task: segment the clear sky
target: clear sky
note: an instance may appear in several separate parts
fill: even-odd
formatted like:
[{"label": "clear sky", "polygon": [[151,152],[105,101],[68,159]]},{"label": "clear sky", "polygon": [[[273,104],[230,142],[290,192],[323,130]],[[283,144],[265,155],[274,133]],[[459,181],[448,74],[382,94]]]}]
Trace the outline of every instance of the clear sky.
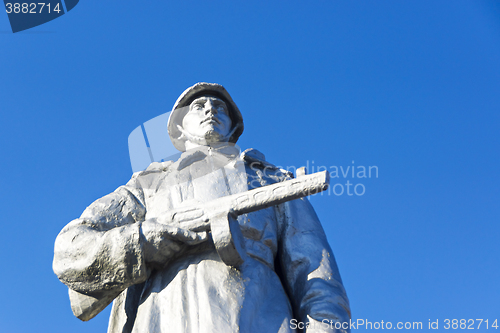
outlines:
[{"label": "clear sky", "polygon": [[442,329],[445,319],[500,319],[500,182],[498,174],[500,143],[500,1],[388,1],[183,1],[147,2],[82,0],[71,12],[51,22],[13,35],[6,14],[0,16],[0,145],[2,182],[0,208],[1,223],[0,331],[9,333],[40,332],[106,332],[109,308],[88,323],[82,323],[71,314],[66,288],[52,272],[53,243],[59,231],[95,200],[127,182],[132,173],[126,140],[131,131],[144,122],[170,110],[181,91],[199,81],[223,83],[243,113],[246,128],[238,144],[244,149],[251,147],[261,150],[270,162],[282,166],[339,167],[378,166],[378,177],[362,178],[339,174],[331,184],[364,184],[364,195],[317,195],[311,198],[334,251],[351,304],[353,319],[366,319],[373,322],[424,322],[439,320]]}]

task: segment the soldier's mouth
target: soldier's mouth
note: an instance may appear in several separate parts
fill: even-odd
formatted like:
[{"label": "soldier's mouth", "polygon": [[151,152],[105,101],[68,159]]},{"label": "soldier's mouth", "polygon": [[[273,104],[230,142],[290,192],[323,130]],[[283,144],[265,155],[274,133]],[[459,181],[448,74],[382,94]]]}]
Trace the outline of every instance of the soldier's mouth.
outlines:
[{"label": "soldier's mouth", "polygon": [[206,118],[199,123],[202,124],[203,124],[207,122],[210,123],[214,123],[221,124],[221,123],[217,118],[213,117],[208,117]]}]

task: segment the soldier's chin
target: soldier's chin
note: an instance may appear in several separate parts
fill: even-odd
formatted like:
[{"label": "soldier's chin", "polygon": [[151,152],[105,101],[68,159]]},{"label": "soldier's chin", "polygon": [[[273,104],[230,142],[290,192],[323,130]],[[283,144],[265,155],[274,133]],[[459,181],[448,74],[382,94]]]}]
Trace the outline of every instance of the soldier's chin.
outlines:
[{"label": "soldier's chin", "polygon": [[209,130],[211,131],[207,131],[204,136],[204,141],[208,144],[212,144],[222,142],[227,142],[227,139],[222,134],[215,130]]},{"label": "soldier's chin", "polygon": [[212,129],[213,130],[206,131],[203,136],[188,136],[188,141],[201,145],[213,145],[219,143],[223,143],[228,141],[228,138],[217,131]]}]

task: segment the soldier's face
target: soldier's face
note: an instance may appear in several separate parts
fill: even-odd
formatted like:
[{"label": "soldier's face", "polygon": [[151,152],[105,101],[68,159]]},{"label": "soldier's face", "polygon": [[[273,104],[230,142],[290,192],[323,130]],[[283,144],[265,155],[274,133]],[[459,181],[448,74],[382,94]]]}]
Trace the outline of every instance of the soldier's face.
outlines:
[{"label": "soldier's face", "polygon": [[184,130],[194,137],[202,139],[207,143],[212,143],[219,142],[229,134],[232,123],[225,102],[218,98],[210,96],[204,96],[199,98],[198,98],[191,103],[188,113],[184,117],[182,123]]}]

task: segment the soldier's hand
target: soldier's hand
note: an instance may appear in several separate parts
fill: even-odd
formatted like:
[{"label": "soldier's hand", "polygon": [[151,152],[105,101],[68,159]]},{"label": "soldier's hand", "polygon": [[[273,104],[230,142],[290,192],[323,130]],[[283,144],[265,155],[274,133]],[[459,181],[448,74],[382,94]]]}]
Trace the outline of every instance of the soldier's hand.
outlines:
[{"label": "soldier's hand", "polygon": [[206,231],[210,231],[210,222],[205,213],[202,209],[197,208],[187,207],[187,208],[178,210],[173,217],[172,221],[167,221],[166,220],[167,224],[175,226],[181,229],[184,229],[196,232]]},{"label": "soldier's hand", "polygon": [[195,245],[203,242],[208,239],[208,235],[206,231],[194,231],[160,223],[154,219],[143,221],[141,227],[144,238],[143,249],[146,263],[147,263],[153,266],[162,266],[167,262],[185,249],[189,245]]}]

